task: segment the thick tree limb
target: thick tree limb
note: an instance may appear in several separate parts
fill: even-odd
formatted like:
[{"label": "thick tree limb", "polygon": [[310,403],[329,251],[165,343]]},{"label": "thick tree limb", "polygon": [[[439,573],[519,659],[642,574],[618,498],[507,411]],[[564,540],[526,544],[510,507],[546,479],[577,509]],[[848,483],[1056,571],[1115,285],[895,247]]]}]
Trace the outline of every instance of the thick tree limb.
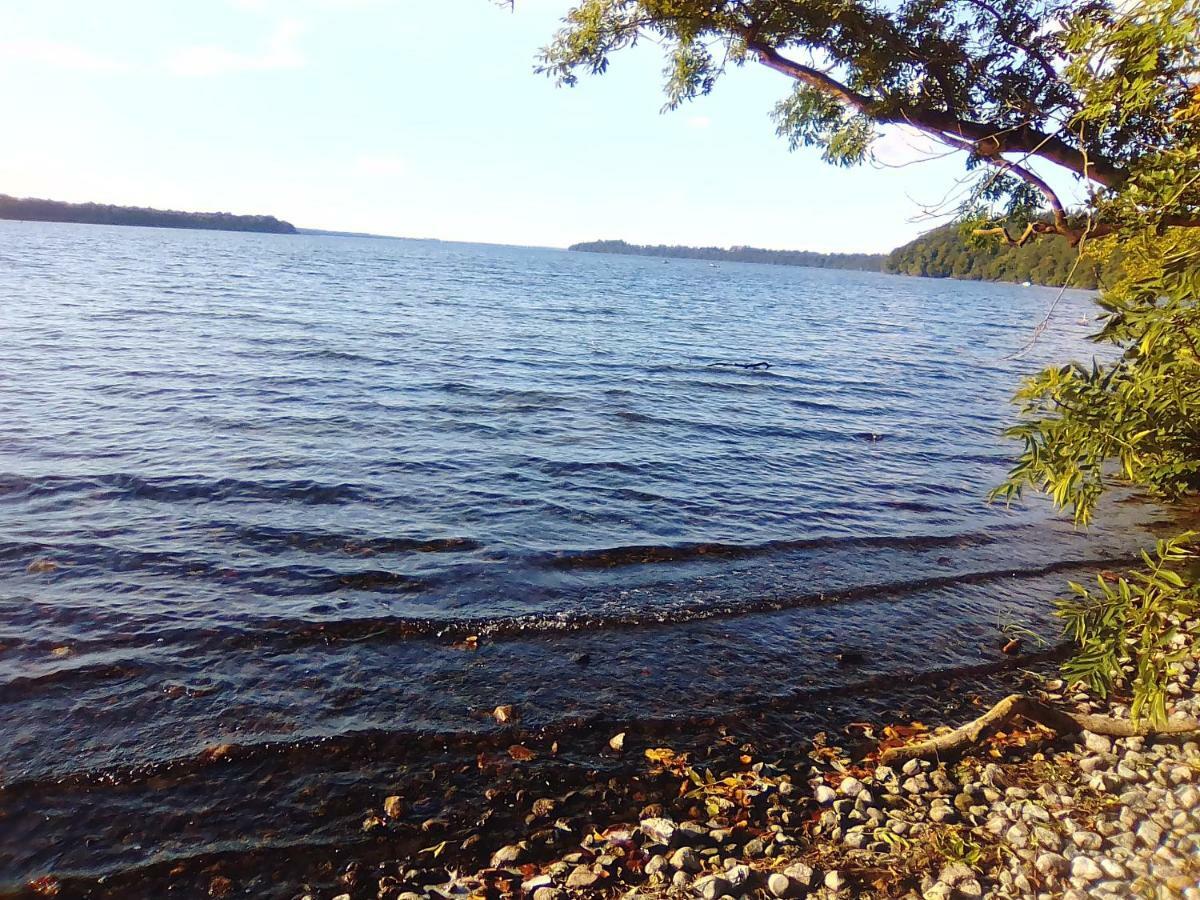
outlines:
[{"label": "thick tree limb", "polygon": [[1103,186],[1112,187],[1124,180],[1124,173],[1109,162],[1097,159],[1068,144],[1056,135],[1044,133],[1028,125],[1004,126],[962,119],[944,111],[921,106],[901,105],[892,109],[883,101],[855,91],[826,73],[783,56],[777,50],[750,37],[747,41],[747,48],[755,53],[762,64],[792,78],[828,93],[853,110],[884,124],[909,124],[952,144],[952,139],[969,144],[974,152],[989,159],[1004,153],[1019,153],[1042,158]]},{"label": "thick tree limb", "polygon": [[1061,735],[1085,732],[1112,737],[1146,736],[1200,732],[1200,722],[1193,719],[1171,719],[1160,729],[1145,723],[1137,725],[1129,720],[1067,712],[1025,695],[1014,694],[1006,697],[978,718],[953,731],[911,744],[887,749],[880,755],[880,762],[887,766],[913,759],[942,759],[959,755],[1015,719],[1023,718],[1044,726]]}]

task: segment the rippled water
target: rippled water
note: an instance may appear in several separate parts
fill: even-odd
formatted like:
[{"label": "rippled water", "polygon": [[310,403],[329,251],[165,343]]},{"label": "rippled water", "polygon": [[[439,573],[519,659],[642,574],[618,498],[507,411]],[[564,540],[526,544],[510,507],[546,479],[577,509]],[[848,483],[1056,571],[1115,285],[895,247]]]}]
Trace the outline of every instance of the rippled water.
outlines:
[{"label": "rippled water", "polygon": [[[360,807],[312,801],[370,790],[380,762],[360,746],[346,763],[304,748],[489,732],[496,703],[515,703],[533,725],[726,713],[765,698],[881,696],[906,676],[996,661],[998,622],[1039,620],[1061,582],[1127,556],[1145,538],[1152,511],[1122,503],[1105,531],[1080,536],[1037,503],[1010,512],[983,504],[984,490],[1003,475],[1013,450],[998,437],[1017,377],[1045,360],[1085,355],[1087,296],[1067,294],[1046,337],[1024,359],[1010,360],[1054,297],[1044,289],[793,268],[586,255],[551,250],[384,240],[0,223],[0,402],[0,888],[49,871],[92,875],[209,852],[337,841],[356,833]],[[192,763],[219,743],[244,747],[248,759],[212,775]],[[835,654],[849,647],[868,651],[862,666],[840,667]],[[764,371],[715,364],[769,361]]]}]

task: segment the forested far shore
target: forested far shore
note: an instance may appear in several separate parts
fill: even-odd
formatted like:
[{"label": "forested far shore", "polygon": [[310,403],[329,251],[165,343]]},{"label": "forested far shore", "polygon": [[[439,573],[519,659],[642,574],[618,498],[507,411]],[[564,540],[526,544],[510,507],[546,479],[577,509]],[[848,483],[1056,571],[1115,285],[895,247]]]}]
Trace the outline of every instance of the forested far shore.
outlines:
[{"label": "forested far shore", "polygon": [[13,220],[156,227],[295,234],[297,229],[289,222],[267,215],[237,215],[225,212],[203,213],[90,203],[75,203],[33,198],[20,198],[0,193],[0,219]]},{"label": "forested far shore", "polygon": [[743,246],[727,248],[629,244],[623,240],[599,240],[571,245],[568,249],[574,251],[674,258],[684,258],[812,267],[879,271],[886,258],[884,254],[844,253],[829,254],[807,251],[772,250]]},{"label": "forested far shore", "polygon": [[1018,248],[996,240],[969,243],[956,224],[937,227],[887,254],[823,253],[808,251],[769,250],[738,246],[728,248],[630,244],[622,240],[605,240],[573,244],[568,250],[629,255],[699,259],[869,271],[938,278],[1013,282],[1094,289],[1112,279],[1119,260],[1114,255],[1103,262],[1086,256],[1077,260],[1078,253],[1060,236],[1046,236]]},{"label": "forested far shore", "polygon": [[1104,261],[1080,255],[1062,236],[1053,235],[1040,237],[1020,247],[1012,246],[995,239],[969,243],[957,225],[950,224],[937,228],[894,250],[887,256],[884,271],[895,274],[971,280],[1026,282],[1042,285],[1094,289],[1111,280],[1119,261],[1116,256],[1110,256]]}]

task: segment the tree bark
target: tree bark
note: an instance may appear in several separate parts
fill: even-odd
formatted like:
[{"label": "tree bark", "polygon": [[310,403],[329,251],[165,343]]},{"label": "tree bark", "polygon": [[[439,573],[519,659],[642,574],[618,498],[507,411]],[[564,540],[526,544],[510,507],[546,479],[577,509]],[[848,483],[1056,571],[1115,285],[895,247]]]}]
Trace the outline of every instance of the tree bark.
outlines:
[{"label": "tree bark", "polygon": [[1085,732],[1112,737],[1147,736],[1188,733],[1200,730],[1200,721],[1192,719],[1171,719],[1160,729],[1145,723],[1135,725],[1131,720],[1066,712],[1034,698],[1019,694],[1012,694],[1000,701],[981,716],[955,730],[907,745],[887,749],[880,756],[880,764],[891,765],[914,759],[942,759],[955,757],[978,744],[1005,725],[1021,717],[1044,726],[1060,735]]}]

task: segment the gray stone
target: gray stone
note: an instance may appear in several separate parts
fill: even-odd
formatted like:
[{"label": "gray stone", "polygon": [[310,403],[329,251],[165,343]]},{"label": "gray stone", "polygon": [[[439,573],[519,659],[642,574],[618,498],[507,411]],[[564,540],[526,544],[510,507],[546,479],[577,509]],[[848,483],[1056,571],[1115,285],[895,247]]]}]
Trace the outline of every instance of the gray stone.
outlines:
[{"label": "gray stone", "polygon": [[931,821],[941,823],[955,819],[955,811],[950,807],[943,804],[934,804],[929,808],[928,815]]},{"label": "gray stone", "polygon": [[803,896],[806,892],[805,888],[781,872],[775,872],[768,877],[767,888],[771,895],[782,900],[789,900]]},{"label": "gray stone", "polygon": [[837,892],[846,886],[847,882],[844,876],[838,870],[831,870],[825,874],[824,880],[824,884],[829,891]]},{"label": "gray stone", "polygon": [[1074,831],[1071,835],[1071,840],[1073,844],[1082,850],[1092,851],[1099,850],[1104,842],[1101,836],[1093,832],[1085,831]]},{"label": "gray stone", "polygon": [[1085,731],[1083,739],[1084,746],[1092,753],[1105,754],[1112,752],[1112,743],[1109,738]]},{"label": "gray stone", "polygon": [[660,873],[667,875],[670,865],[665,857],[661,855],[654,855],[646,863],[643,870],[646,875],[650,877]]},{"label": "gray stone", "polygon": [[1088,883],[1100,880],[1104,877],[1104,873],[1100,866],[1088,856],[1081,855],[1076,857],[1071,863],[1071,874],[1072,878],[1084,883]]},{"label": "gray stone", "polygon": [[837,799],[837,795],[835,791],[827,785],[821,784],[814,791],[814,798],[819,804],[827,806],[831,804]]},{"label": "gray stone", "polygon": [[922,896],[923,900],[952,900],[955,892],[951,886],[941,882],[936,882],[927,889],[923,891]]},{"label": "gray stone", "polygon": [[1042,853],[1037,858],[1035,862],[1035,869],[1044,876],[1059,876],[1065,874],[1068,869],[1068,862],[1064,857],[1059,854],[1053,853]]},{"label": "gray stone", "polygon": [[491,866],[495,868],[501,868],[519,863],[524,855],[524,847],[519,844],[515,844],[502,847],[495,852],[491,858]]},{"label": "gray stone", "polygon": [[1051,815],[1045,808],[1035,803],[1027,803],[1022,806],[1021,815],[1024,820],[1028,822],[1040,822],[1047,823],[1051,821]]},{"label": "gray stone", "polygon": [[1005,833],[1005,841],[1009,846],[1014,848],[1027,846],[1030,834],[1029,829],[1023,824],[1018,822],[1010,827]]},{"label": "gray stone", "polygon": [[670,858],[670,864],[675,868],[693,874],[698,873],[701,869],[701,864],[700,859],[695,850],[689,847],[680,847]]},{"label": "gray stone", "polygon": [[651,841],[667,846],[671,846],[678,832],[678,827],[674,820],[663,817],[653,817],[641,820],[640,829]]},{"label": "gray stone", "polygon": [[690,886],[692,879],[691,875],[683,871],[678,871],[673,874],[671,882],[673,887],[677,889],[685,889]]},{"label": "gray stone", "polygon": [[865,786],[859,779],[852,777],[846,777],[841,783],[839,787],[839,791],[843,796],[852,797],[856,797],[865,790]]},{"label": "gray stone", "polygon": [[935,789],[942,793],[949,793],[954,791],[955,787],[954,783],[943,769],[938,769],[931,773],[929,780]]},{"label": "gray stone", "polygon": [[590,888],[597,884],[600,880],[600,876],[596,873],[586,866],[580,866],[572,871],[566,882],[567,887],[571,888],[582,889]]},{"label": "gray stone", "polygon": [[751,887],[755,880],[755,872],[748,866],[743,864],[739,864],[727,868],[725,876],[730,883],[733,891],[740,894]]},{"label": "gray stone", "polygon": [[942,868],[938,877],[939,881],[952,887],[956,887],[963,882],[968,880],[974,877],[974,872],[972,868],[964,863],[960,862],[952,862]]},{"label": "gray stone", "polygon": [[867,838],[862,830],[856,828],[851,830],[846,833],[843,839],[843,843],[850,849],[861,849],[867,844]]},{"label": "gray stone", "polygon": [[696,880],[693,885],[694,891],[706,900],[716,900],[730,893],[732,885],[726,878],[718,875],[709,875]]},{"label": "gray stone", "polygon": [[1163,833],[1161,827],[1152,821],[1146,820],[1141,823],[1136,830],[1136,835],[1139,840],[1148,847],[1157,847],[1161,842]]},{"label": "gray stone", "polygon": [[1062,850],[1062,841],[1058,834],[1050,829],[1043,826],[1035,826],[1033,830],[1033,837],[1036,844],[1040,848],[1056,852]]},{"label": "gray stone", "polygon": [[807,888],[817,886],[820,880],[816,871],[810,866],[804,863],[795,863],[785,868],[784,873],[799,884]]}]

